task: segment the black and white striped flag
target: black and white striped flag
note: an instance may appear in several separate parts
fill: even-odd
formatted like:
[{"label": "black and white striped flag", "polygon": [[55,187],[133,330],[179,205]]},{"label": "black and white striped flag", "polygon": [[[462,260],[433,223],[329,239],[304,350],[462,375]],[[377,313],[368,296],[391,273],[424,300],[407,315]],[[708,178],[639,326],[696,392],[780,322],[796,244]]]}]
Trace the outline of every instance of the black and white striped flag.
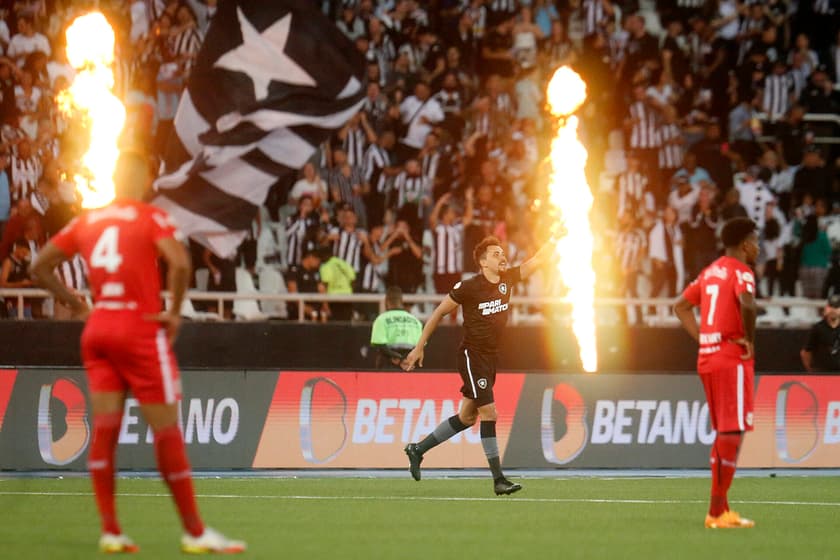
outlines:
[{"label": "black and white striped flag", "polygon": [[364,96],[364,59],[351,42],[308,0],[275,0],[269,1],[223,0],[212,20],[179,106],[164,159],[162,175],[154,182],[158,194],[153,203],[171,213],[183,232],[221,256],[233,255],[272,185],[285,174],[301,168],[328,134],[344,125],[361,106]]}]

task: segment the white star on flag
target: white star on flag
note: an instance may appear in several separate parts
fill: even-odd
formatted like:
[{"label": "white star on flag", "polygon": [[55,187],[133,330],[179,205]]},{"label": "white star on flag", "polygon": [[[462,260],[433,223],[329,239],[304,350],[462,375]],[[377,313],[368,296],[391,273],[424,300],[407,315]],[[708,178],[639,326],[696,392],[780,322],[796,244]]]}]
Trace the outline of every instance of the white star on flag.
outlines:
[{"label": "white star on flag", "polygon": [[291,26],[291,13],[280,19],[260,34],[245,16],[238,6],[237,13],[244,42],[238,47],[226,53],[215,62],[214,66],[238,72],[245,72],[252,80],[256,99],[260,100],[268,97],[268,87],[271,81],[275,81],[304,86],[315,86],[316,82],[309,74],[284,52]]}]

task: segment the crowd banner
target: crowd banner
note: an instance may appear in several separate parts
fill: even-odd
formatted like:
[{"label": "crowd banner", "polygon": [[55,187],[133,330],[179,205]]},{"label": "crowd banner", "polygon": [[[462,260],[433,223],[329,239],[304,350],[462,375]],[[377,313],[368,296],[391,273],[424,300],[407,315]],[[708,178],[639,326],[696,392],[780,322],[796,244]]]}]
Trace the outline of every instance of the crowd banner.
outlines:
[{"label": "crowd banner", "polygon": [[[351,372],[314,371],[183,370],[183,394],[179,418],[194,469],[407,468],[403,447],[422,438],[459,409],[461,378],[455,373]],[[506,468],[706,468],[714,434],[700,381],[695,374],[542,374],[502,373],[496,380],[497,436]],[[0,370],[0,470],[83,470],[92,432],[92,418],[84,373],[80,369],[24,368]],[[840,376],[765,375],[757,378],[754,421],[755,431],[747,435],[738,464],[744,468],[840,468]],[[119,438],[118,463],[122,469],[155,469],[153,439],[136,400],[128,396]],[[477,424],[434,450],[425,458],[423,468],[484,468],[486,464]]]}]

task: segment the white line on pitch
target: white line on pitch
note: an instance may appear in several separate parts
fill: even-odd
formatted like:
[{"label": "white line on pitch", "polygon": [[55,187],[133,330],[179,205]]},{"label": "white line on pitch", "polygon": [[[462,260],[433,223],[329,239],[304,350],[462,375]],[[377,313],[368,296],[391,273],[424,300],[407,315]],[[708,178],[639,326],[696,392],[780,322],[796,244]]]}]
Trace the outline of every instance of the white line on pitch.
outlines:
[{"label": "white line on pitch", "polygon": [[[327,496],[305,495],[247,495],[225,494],[200,494],[196,497],[203,499],[249,499],[282,500],[337,501],[415,501],[448,502],[512,502],[535,503],[579,503],[612,504],[693,504],[706,503],[706,500],[628,499],[594,498],[516,498],[420,496]],[[828,507],[840,507],[840,502],[787,501],[781,500],[733,500],[733,503],[756,505],[778,505]],[[0,491],[0,496],[46,496],[91,497],[94,493],[86,492],[38,492],[16,491]],[[118,493],[119,496],[130,497],[169,497],[169,493]]]}]

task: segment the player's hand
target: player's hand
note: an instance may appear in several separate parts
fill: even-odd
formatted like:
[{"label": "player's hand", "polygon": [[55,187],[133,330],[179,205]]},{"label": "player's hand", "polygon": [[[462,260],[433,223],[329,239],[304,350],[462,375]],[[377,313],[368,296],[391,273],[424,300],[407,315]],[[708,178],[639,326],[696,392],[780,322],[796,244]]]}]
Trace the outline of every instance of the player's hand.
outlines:
[{"label": "player's hand", "polygon": [[401,364],[402,369],[406,371],[412,371],[415,367],[415,363],[422,368],[424,356],[424,351],[422,347],[415,347],[406,357]]},{"label": "player's hand", "polygon": [[82,299],[78,299],[78,305],[74,305],[71,310],[71,317],[76,320],[85,322],[90,314],[91,310],[87,302]]},{"label": "player's hand", "polygon": [[145,316],[146,320],[159,322],[166,330],[168,339],[170,344],[174,344],[176,338],[182,321],[180,314],[169,312],[162,312],[157,314],[150,314]]},{"label": "player's hand", "polygon": [[740,356],[741,360],[748,360],[753,358],[754,354],[754,344],[745,338],[740,338],[732,341],[735,343],[743,347],[746,352]]}]

